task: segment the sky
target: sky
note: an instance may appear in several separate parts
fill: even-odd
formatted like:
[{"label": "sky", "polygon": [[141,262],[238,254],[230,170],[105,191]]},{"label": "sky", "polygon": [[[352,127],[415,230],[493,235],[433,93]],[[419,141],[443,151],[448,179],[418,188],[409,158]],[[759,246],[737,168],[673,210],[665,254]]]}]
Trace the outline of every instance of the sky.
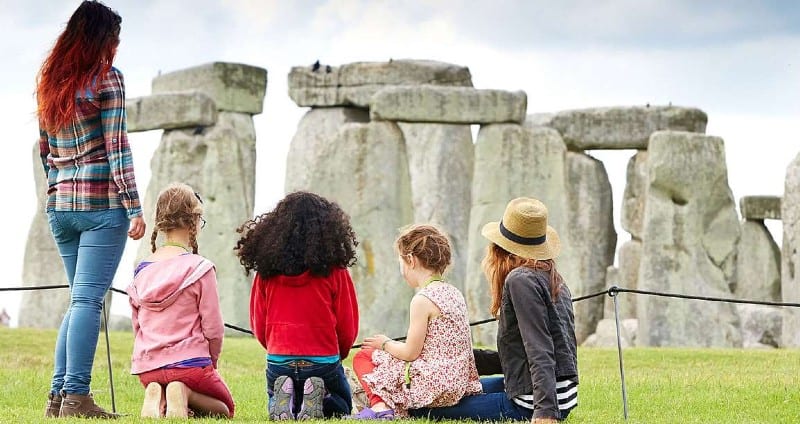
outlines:
[{"label": "sky", "polygon": [[[121,42],[115,64],[124,73],[128,98],[150,95],[151,79],[159,74],[215,61],[244,63],[268,69],[268,84],[263,113],[254,117],[257,139],[256,214],[269,210],[283,195],[284,164],[292,136],[306,108],[297,107],[288,97],[287,78],[290,68],[319,62],[335,66],[352,62],[397,59],[431,59],[470,67],[474,87],[526,91],[529,114],[592,107],[669,104],[700,108],[708,114],[707,133],[725,140],[729,184],[736,200],[746,195],[783,195],[786,167],[800,152],[800,3],[795,1],[591,0],[503,0],[481,1],[453,0],[325,0],[106,0],[122,17]],[[0,263],[5,275],[0,287],[21,286],[22,263],[28,229],[37,206],[30,152],[37,138],[33,81],[44,58],[79,2],[75,0],[0,0],[0,55],[3,59],[0,89],[0,114],[8,156],[1,170],[7,198],[0,210],[5,247]],[[621,243],[629,238],[618,222],[627,162],[634,151],[595,151],[589,153],[605,162],[614,193],[615,221]],[[144,193],[150,176],[149,161],[160,140],[160,130],[129,135],[140,193]],[[113,286],[123,288],[128,284],[138,242],[129,242]],[[19,294],[0,293],[0,309],[6,308],[16,323]],[[768,227],[780,245],[780,221],[767,221]],[[125,313],[125,304],[116,300],[111,313]]]}]

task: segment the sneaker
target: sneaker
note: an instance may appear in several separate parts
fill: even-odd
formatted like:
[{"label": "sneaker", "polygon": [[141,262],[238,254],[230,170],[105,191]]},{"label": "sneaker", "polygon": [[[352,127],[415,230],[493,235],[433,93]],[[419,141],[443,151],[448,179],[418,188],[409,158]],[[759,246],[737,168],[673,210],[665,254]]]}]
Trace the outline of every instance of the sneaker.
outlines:
[{"label": "sneaker", "polygon": [[358,420],[392,420],[395,418],[394,411],[391,409],[386,410],[377,412],[368,407],[364,407],[358,414],[349,417],[347,418]]},{"label": "sneaker", "polygon": [[310,377],[304,382],[303,393],[303,401],[300,410],[297,415],[297,420],[320,419],[324,418],[323,407],[323,400],[325,389],[324,383],[322,379],[318,377]]},{"label": "sneaker", "polygon": [[165,395],[161,384],[154,382],[150,382],[145,389],[145,394],[141,410],[141,418],[159,418],[164,416],[162,409],[162,397]]},{"label": "sneaker", "polygon": [[280,376],[275,381],[273,395],[274,399],[270,402],[269,411],[270,420],[289,420],[295,418],[293,413],[294,401],[294,384],[292,379],[288,376]]}]

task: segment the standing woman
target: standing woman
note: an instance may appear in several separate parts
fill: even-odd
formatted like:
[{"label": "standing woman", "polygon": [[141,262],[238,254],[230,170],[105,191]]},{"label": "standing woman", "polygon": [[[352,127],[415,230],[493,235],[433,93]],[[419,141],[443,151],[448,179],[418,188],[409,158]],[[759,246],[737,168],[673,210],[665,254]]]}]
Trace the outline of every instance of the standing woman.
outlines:
[{"label": "standing woman", "polygon": [[84,1],[73,14],[42,66],[37,79],[38,114],[40,129],[40,152],[48,183],[47,215],[50,227],[64,264],[70,288],[70,304],[60,328],[55,346],[54,371],[45,416],[116,418],[113,414],[96,405],[90,393],[91,374],[100,325],[100,316],[104,298],[111,284],[125,246],[126,236],[138,241],[146,230],[135,182],[132,159],[126,133],[125,94],[122,72],[111,66],[119,43],[121,17],[100,2]]},{"label": "standing woman", "polygon": [[490,241],[482,265],[489,284],[492,299],[491,312],[498,320],[497,352],[474,351],[479,368],[502,371],[503,377],[481,378],[484,393],[465,397],[454,407],[415,410],[413,416],[430,416],[434,418],[494,420],[529,420],[533,423],[547,423],[565,419],[577,404],[578,368],[571,293],[558,272],[554,260],[560,252],[560,241],[557,232],[547,224],[548,212],[544,204],[534,198],[517,198],[508,203],[501,222],[490,222],[484,226],[481,234]]}]

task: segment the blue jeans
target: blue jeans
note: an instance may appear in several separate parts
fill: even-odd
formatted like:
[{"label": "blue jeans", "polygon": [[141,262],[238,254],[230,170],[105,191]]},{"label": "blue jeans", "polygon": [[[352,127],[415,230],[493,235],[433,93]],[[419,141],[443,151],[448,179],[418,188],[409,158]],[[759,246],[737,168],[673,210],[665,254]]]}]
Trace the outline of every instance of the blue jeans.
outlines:
[{"label": "blue jeans", "polygon": [[530,420],[533,414],[532,410],[520,406],[508,399],[504,390],[504,384],[503,377],[485,377],[480,379],[484,393],[470,396],[463,397],[459,403],[451,407],[431,408],[424,408],[408,411],[412,417],[420,417],[434,419],[451,419],[460,420],[469,419],[486,421],[515,420]]},{"label": "blue jeans", "polygon": [[340,361],[332,364],[321,364],[305,367],[297,367],[268,363],[266,372],[267,380],[267,389],[270,405],[273,403],[274,385],[277,378],[284,375],[289,376],[294,382],[295,391],[294,404],[299,406],[302,401],[303,384],[308,377],[320,377],[324,382],[326,391],[323,400],[323,413],[326,418],[335,417],[350,414],[352,409],[352,400],[350,386]]},{"label": "blue jeans", "polygon": [[55,361],[51,392],[56,393],[62,390],[66,393],[84,395],[89,393],[92,369],[100,327],[101,312],[105,296],[112,282],[124,249],[129,223],[125,209],[109,209],[96,211],[57,211],[51,210],[47,212],[50,228],[63,261],[70,288],[70,304],[62,321],[55,346]]}]

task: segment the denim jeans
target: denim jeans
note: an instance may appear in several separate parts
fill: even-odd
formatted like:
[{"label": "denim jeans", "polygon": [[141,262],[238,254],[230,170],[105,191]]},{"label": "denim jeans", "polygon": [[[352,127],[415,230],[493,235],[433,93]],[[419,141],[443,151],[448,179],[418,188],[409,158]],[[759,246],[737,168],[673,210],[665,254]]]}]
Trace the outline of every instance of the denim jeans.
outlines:
[{"label": "denim jeans", "polygon": [[279,376],[286,375],[294,381],[295,393],[294,404],[299,406],[302,401],[303,383],[310,377],[320,377],[324,382],[326,391],[323,400],[323,413],[326,418],[335,417],[350,414],[352,409],[352,400],[350,386],[340,361],[332,364],[321,364],[305,367],[295,367],[288,365],[280,365],[268,363],[266,372],[267,380],[267,392],[271,406],[273,400],[273,392],[275,381]]},{"label": "denim jeans", "polygon": [[504,390],[503,377],[485,377],[480,379],[484,393],[470,396],[463,397],[455,406],[436,408],[424,408],[408,411],[412,417],[428,417],[435,420],[444,419],[454,419],[458,420],[469,419],[487,421],[514,420],[531,420],[533,411],[518,405],[508,399]]},{"label": "denim jeans", "polygon": [[56,393],[62,390],[66,393],[84,395],[89,393],[92,369],[100,326],[101,312],[105,295],[111,285],[124,249],[129,223],[125,209],[109,209],[96,211],[57,211],[51,210],[47,212],[50,228],[63,261],[70,289],[70,303],[60,327],[55,348],[55,361],[51,392]]}]

